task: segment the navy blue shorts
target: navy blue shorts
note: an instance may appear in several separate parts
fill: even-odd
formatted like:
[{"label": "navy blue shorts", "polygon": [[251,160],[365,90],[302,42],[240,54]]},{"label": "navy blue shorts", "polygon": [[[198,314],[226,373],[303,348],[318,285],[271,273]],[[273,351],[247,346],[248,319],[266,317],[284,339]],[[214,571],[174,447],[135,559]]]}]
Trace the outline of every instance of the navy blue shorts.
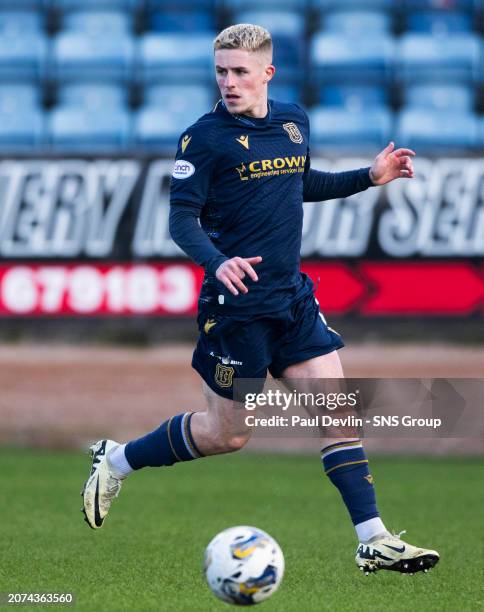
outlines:
[{"label": "navy blue shorts", "polygon": [[281,378],[283,372],[288,366],[303,362],[314,357],[330,353],[345,346],[341,336],[329,327],[319,309],[319,305],[313,294],[309,294],[294,304],[287,310],[258,317],[254,316],[243,319],[229,316],[200,312],[198,319],[200,335],[193,355],[192,366],[214,392],[223,397],[233,400],[233,384],[235,379],[260,379],[259,388],[253,391],[262,390],[268,369],[274,378]]}]

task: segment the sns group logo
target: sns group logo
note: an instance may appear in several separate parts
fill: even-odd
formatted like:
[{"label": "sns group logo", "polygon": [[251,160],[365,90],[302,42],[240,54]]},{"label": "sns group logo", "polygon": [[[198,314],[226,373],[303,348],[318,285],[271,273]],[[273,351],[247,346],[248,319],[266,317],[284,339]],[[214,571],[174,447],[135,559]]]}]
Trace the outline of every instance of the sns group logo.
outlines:
[{"label": "sns group logo", "polygon": [[185,179],[193,175],[195,171],[195,167],[189,162],[181,159],[176,161],[172,174],[173,178],[180,179]]}]

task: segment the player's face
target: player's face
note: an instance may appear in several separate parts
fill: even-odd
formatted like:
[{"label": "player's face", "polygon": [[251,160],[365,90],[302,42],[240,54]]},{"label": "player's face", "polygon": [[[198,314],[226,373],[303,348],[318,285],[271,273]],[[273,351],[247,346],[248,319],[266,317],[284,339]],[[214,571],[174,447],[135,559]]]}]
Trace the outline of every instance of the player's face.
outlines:
[{"label": "player's face", "polygon": [[224,101],[229,111],[234,114],[243,114],[256,117],[264,117],[267,112],[267,84],[274,72],[274,67],[268,62],[269,58],[261,53],[254,53],[241,49],[220,49],[215,52],[215,66],[217,83]]}]

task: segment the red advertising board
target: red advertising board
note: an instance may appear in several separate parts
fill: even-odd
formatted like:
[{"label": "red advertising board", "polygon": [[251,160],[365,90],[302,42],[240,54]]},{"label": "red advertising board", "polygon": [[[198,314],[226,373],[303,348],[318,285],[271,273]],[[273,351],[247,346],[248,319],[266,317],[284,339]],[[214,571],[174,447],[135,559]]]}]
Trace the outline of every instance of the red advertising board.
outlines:
[{"label": "red advertising board", "polygon": [[[203,270],[192,263],[172,263],[121,264],[113,263],[57,264],[5,264],[0,266],[0,316],[190,316],[196,313],[198,295],[203,277]],[[310,261],[303,263],[302,269],[310,275],[316,286],[316,296],[323,311],[329,314],[360,314],[368,316],[443,315],[459,316],[482,312],[484,301],[484,281],[482,270],[466,262],[364,262],[358,265]]]}]

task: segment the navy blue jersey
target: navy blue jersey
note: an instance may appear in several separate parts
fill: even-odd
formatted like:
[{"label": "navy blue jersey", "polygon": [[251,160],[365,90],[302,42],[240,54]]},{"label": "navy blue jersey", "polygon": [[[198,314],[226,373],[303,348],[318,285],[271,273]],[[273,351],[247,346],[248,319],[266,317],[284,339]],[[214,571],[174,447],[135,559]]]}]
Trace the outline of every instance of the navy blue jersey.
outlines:
[{"label": "navy blue jersey", "polygon": [[[267,117],[261,119],[233,115],[228,112],[223,102],[219,102],[213,111],[203,116],[180,137],[171,187],[171,209],[191,206],[200,218],[201,226],[215,248],[214,254],[224,254],[214,269],[207,266],[199,304],[201,308],[232,314],[260,314],[280,311],[313,290],[311,281],[300,272],[300,256],[303,216],[303,180],[309,169],[309,123],[306,113],[296,104],[283,103],[269,100]],[[259,279],[256,283],[246,276],[244,282],[249,289],[248,293],[234,296],[214,276],[215,270],[223,258],[262,256],[262,262],[255,267]],[[369,187],[371,181],[367,182],[357,190]],[[190,237],[183,240],[188,246]],[[338,176],[325,173],[330,177]]]}]

